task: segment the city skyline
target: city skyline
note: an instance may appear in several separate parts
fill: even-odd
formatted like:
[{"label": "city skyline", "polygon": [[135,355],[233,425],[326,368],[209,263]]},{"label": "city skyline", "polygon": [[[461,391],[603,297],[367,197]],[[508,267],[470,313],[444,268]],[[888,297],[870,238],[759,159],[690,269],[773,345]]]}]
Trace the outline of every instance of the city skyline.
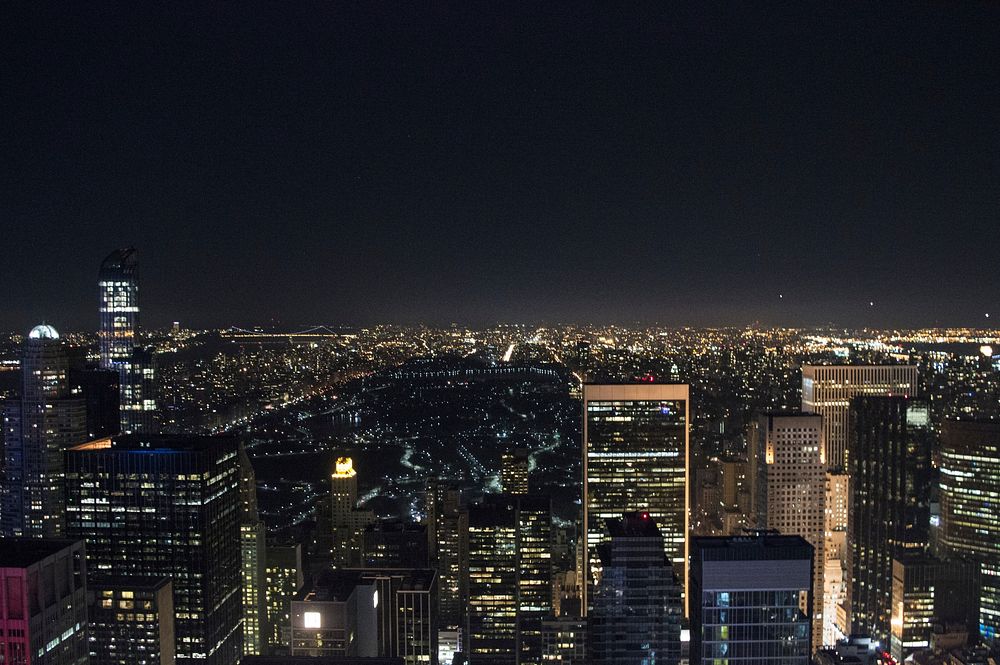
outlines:
[{"label": "city skyline", "polygon": [[[1000,49],[992,33],[1000,8],[988,3],[800,6],[734,7],[681,4],[631,12],[608,6],[575,13],[550,6],[463,9],[403,7],[133,7],[128,11],[36,3],[4,9],[8,53],[0,214],[8,243],[21,248],[0,265],[0,282],[13,285],[0,317],[0,329],[22,330],[44,319],[66,330],[91,328],[93,259],[114,247],[136,246],[143,255],[145,324],[155,328],[179,319],[195,327],[320,321],[365,324],[376,322],[645,321],[684,325],[985,325],[1000,314],[1000,280],[991,255],[999,140],[986,121],[1000,106],[993,75]],[[819,275],[829,275],[837,289],[816,290]]]}]

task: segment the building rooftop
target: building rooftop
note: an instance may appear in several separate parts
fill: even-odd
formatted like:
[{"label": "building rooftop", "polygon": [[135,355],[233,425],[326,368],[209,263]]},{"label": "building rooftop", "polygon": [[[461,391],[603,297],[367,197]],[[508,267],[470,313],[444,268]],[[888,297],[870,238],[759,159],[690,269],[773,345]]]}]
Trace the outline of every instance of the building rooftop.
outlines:
[{"label": "building rooftop", "polygon": [[104,451],[110,450],[127,452],[134,451],[163,452],[191,452],[217,449],[220,444],[233,443],[236,437],[230,436],[181,436],[138,434],[130,434],[98,439],[73,446],[69,450],[73,452]]},{"label": "building rooftop", "polygon": [[691,547],[695,556],[707,561],[762,560],[782,560],[806,558],[811,559],[813,555],[813,547],[799,535],[784,535],[768,532],[752,532],[742,536],[700,537],[693,538]]},{"label": "building rooftop", "polygon": [[78,542],[82,548],[83,542],[69,539],[4,538],[0,540],[0,568],[26,568],[77,544]]}]

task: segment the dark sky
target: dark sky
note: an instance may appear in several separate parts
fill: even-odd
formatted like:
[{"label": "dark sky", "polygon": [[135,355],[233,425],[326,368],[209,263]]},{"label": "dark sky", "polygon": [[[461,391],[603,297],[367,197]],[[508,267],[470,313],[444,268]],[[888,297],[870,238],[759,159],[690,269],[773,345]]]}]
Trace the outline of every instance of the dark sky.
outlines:
[{"label": "dark sky", "polygon": [[190,325],[404,322],[647,321],[671,325],[732,323],[881,325],[988,324],[1000,317],[1000,2],[698,3],[589,7],[579,3],[190,3],[5,3],[0,12],[0,286],[0,329],[25,330],[42,318],[64,328],[96,328],[96,270],[102,257],[118,245],[140,248],[144,323],[158,326],[176,318]]}]

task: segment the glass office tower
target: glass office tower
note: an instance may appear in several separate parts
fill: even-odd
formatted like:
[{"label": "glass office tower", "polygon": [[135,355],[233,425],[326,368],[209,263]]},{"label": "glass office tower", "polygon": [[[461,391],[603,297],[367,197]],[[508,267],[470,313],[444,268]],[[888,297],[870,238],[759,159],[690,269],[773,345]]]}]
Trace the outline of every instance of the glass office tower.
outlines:
[{"label": "glass office tower", "polygon": [[851,402],[851,436],[848,453],[852,488],[848,535],[850,555],[850,600],[852,633],[870,635],[884,644],[889,644],[890,630],[893,558],[922,551],[928,546],[931,438],[928,403],[904,397],[855,397]]},{"label": "glass office tower", "polygon": [[647,513],[659,526],[665,553],[680,575],[686,568],[686,537],[688,530],[689,495],[688,488],[689,389],[687,385],[663,384],[601,385],[585,384],[583,398],[583,501],[587,543],[584,568],[589,573],[587,583],[582,585],[584,612],[589,605],[588,595],[600,578],[601,565],[596,547],[608,538],[605,526],[608,519],[619,519],[623,513],[639,511]]},{"label": "glass office tower", "polygon": [[763,665],[809,665],[811,657],[811,611],[813,547],[800,536],[783,536],[761,532],[747,536],[694,538],[691,547],[691,575],[689,586],[691,633],[690,661],[692,665],[728,663]]},{"label": "glass office tower", "polygon": [[236,665],[242,651],[240,529],[241,498],[237,440],[232,437],[174,437],[139,435],[125,435],[76,445],[66,453],[66,495],[67,535],[86,540],[89,577],[94,586],[125,577],[168,577],[174,584],[176,659],[179,664]]},{"label": "glass office tower", "polygon": [[980,634],[990,642],[996,644],[1000,631],[1000,501],[1000,422],[948,421],[943,424],[940,477],[941,497],[941,541],[946,556],[966,559],[979,565],[981,587],[979,625]]},{"label": "glass office tower", "polygon": [[149,432],[154,430],[156,405],[155,390],[155,368],[153,354],[137,346],[139,323],[137,251],[132,247],[114,251],[105,258],[101,265],[98,276],[100,325],[98,333],[101,369],[116,370],[120,375],[121,417],[121,429],[122,433]]}]

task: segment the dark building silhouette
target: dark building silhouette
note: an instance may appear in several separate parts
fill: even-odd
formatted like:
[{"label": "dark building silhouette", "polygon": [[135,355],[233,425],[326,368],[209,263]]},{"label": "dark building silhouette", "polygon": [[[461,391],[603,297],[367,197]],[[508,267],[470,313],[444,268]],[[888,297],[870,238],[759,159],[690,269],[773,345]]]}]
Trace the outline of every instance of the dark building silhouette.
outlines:
[{"label": "dark building silhouette", "polygon": [[590,662],[600,665],[624,665],[647,662],[668,665],[678,662],[681,654],[680,633],[682,616],[681,585],[663,548],[663,538],[654,520],[646,512],[632,512],[619,519],[607,520],[609,538],[598,547],[602,568],[601,580],[595,591],[588,617],[588,645]]},{"label": "dark building silhouette", "polygon": [[923,401],[905,397],[864,396],[851,399],[849,420],[851,427],[848,455],[851,480],[851,508],[849,512],[850,588],[851,626],[854,633],[871,635],[883,644],[889,644],[893,559],[907,554],[925,551],[929,540],[929,508],[931,437],[928,405]]},{"label": "dark building silhouette", "polygon": [[238,662],[242,648],[240,574],[240,476],[237,439],[230,437],[174,437],[143,435],[124,435],[81,444],[67,451],[66,492],[67,534],[87,541],[90,582],[95,586],[117,582],[126,577],[167,577],[173,581],[177,639],[176,660],[181,664],[230,665]]},{"label": "dark building silhouette", "polygon": [[117,435],[120,431],[120,397],[120,374],[114,370],[79,368],[71,367],[69,371],[69,381],[71,392],[84,400],[86,408],[86,439],[90,440]]},{"label": "dark building silhouette", "polygon": [[404,522],[398,519],[377,521],[366,526],[362,534],[362,556],[363,566],[367,568],[424,568],[429,567],[427,526]]}]

